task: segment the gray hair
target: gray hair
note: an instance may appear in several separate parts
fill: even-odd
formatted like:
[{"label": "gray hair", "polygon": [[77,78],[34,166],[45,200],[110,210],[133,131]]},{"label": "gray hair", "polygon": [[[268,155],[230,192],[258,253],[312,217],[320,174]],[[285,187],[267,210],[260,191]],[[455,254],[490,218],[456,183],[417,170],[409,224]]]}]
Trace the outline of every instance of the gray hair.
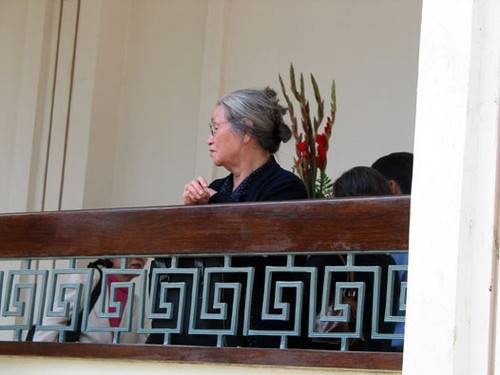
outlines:
[{"label": "gray hair", "polygon": [[[226,116],[226,120],[231,123],[234,130],[244,133],[248,133],[255,137],[261,146],[273,155],[279,148],[281,141],[286,142],[291,138],[292,134],[290,128],[284,122],[283,115],[287,112],[288,108],[280,106],[276,91],[266,86],[264,90],[247,89],[243,89],[232,92],[219,100],[217,104],[222,106]],[[249,125],[243,121],[245,119],[251,120],[252,125]]]}]

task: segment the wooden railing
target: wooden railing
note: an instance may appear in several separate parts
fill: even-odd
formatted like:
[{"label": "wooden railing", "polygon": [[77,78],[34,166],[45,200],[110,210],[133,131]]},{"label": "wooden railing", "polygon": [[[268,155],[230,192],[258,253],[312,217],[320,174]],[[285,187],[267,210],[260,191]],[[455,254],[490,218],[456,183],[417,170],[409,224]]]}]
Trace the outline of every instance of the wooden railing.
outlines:
[{"label": "wooden railing", "polygon": [[[214,205],[202,206],[185,206],[11,214],[0,215],[0,257],[7,259],[93,257],[129,255],[154,256],[200,254],[278,253],[285,254],[348,251],[364,251],[399,250],[408,248],[409,210],[409,196],[364,198]],[[29,355],[174,361],[236,363],[243,364],[400,370],[402,363],[402,353],[348,352],[323,350],[172,346],[150,345],[117,345],[21,342],[0,342],[0,355]]]}]

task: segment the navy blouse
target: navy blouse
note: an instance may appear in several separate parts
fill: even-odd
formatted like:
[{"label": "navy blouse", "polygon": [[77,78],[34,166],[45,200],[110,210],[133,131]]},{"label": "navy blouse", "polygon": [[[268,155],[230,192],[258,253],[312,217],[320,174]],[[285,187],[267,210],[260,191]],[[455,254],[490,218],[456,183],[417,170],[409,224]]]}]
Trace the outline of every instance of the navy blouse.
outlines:
[{"label": "navy blouse", "polygon": [[307,199],[307,191],[305,185],[299,177],[292,173],[281,168],[272,155],[269,160],[262,166],[253,172],[233,191],[233,175],[231,174],[224,178],[218,179],[212,182],[209,187],[217,191],[210,199],[208,203],[239,202],[264,201],[274,201],[303,199]]}]

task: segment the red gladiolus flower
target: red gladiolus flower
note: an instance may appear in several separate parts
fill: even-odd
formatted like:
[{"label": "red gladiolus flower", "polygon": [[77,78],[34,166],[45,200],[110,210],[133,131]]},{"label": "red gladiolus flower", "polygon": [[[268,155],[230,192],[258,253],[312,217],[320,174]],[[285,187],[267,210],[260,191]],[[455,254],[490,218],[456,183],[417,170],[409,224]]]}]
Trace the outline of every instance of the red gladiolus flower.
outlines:
[{"label": "red gladiolus flower", "polygon": [[300,159],[306,159],[307,161],[308,157],[306,151],[306,145],[305,141],[304,141],[297,144],[297,149],[299,150],[300,154]]},{"label": "red gladiolus flower", "polygon": [[321,145],[324,147],[326,146],[328,142],[328,138],[327,138],[326,134],[318,134],[316,140],[316,141],[318,144],[318,146]]},{"label": "red gladiolus flower", "polygon": [[324,144],[319,142],[318,143],[317,149],[318,155],[318,167],[321,169],[323,169],[325,165],[326,161],[326,149]]},{"label": "red gladiolus flower", "polygon": [[301,142],[297,144],[297,149],[303,154],[307,153],[306,152],[306,146],[305,141]]},{"label": "red gladiolus flower", "polygon": [[317,159],[319,168],[322,169],[325,167],[326,163],[326,153],[328,142],[328,138],[326,134],[318,134],[316,139],[317,147],[317,151],[318,157]]}]

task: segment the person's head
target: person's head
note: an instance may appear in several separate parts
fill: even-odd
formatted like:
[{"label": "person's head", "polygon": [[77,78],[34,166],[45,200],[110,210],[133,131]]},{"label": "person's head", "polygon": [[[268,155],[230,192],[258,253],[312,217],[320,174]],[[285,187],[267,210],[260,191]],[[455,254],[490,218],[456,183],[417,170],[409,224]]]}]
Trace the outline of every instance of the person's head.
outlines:
[{"label": "person's head", "polygon": [[248,146],[258,147],[262,153],[275,154],[281,143],[289,140],[292,134],[290,129],[284,122],[283,116],[288,110],[280,105],[275,91],[268,87],[262,90],[243,89],[232,92],[219,100],[215,109],[210,123],[212,134],[208,139],[211,155],[216,165],[225,165],[227,160],[234,160],[239,151]]},{"label": "person's head", "polygon": [[[128,258],[126,268],[131,269],[143,269],[147,261],[147,258]],[[129,281],[138,275],[130,274],[116,274],[117,279],[120,281]],[[122,264],[122,258],[111,258],[111,268],[117,268],[115,269],[121,268]]]},{"label": "person's head", "polygon": [[355,167],[343,173],[333,184],[333,197],[367,196],[392,195],[393,193],[387,179],[378,171],[372,168],[363,166]]},{"label": "person's head", "polygon": [[395,194],[411,194],[413,159],[413,154],[406,152],[396,152],[382,157],[373,163],[372,167],[379,171],[381,173],[388,179]]}]

